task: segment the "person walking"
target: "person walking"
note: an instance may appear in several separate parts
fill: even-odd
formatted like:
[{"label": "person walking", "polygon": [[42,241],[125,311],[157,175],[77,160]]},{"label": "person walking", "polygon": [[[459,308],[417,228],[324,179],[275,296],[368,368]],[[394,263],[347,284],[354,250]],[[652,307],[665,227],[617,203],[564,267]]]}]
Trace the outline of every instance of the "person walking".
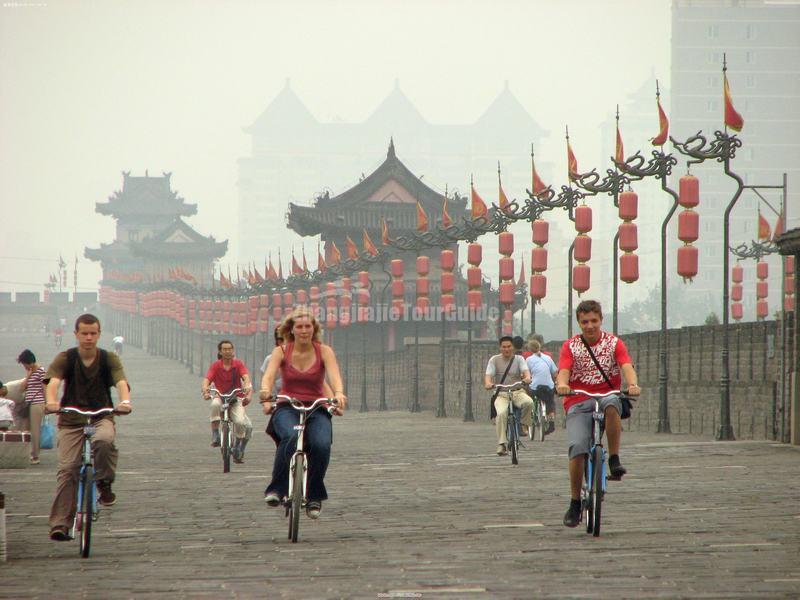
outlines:
[{"label": "person walking", "polygon": [[31,447],[30,462],[33,466],[40,464],[40,437],[42,420],[44,413],[45,400],[43,382],[45,371],[38,363],[35,356],[31,350],[25,348],[18,357],[17,362],[22,365],[27,373],[22,385],[24,390],[24,401],[22,425],[22,429],[30,431],[31,439]]},{"label": "person walking", "polygon": [[[61,407],[72,407],[87,411],[93,411],[114,406],[110,391],[112,387],[116,389],[119,401],[115,412],[122,414],[131,413],[130,390],[121,361],[117,355],[97,347],[101,331],[100,319],[91,314],[82,314],[75,320],[75,336],[78,346],[57,354],[44,376],[46,412],[58,412]],[[58,419],[57,444],[58,459],[57,488],[49,516],[50,539],[57,541],[69,540],[69,529],[76,512],[76,492],[83,448],[85,418],[74,414],[60,414]],[[111,506],[117,501],[112,489],[118,460],[118,451],[115,445],[116,424],[112,413],[91,420],[96,430],[91,439],[95,468],[95,477],[101,506]],[[65,390],[60,400],[56,397],[63,380]]]}]

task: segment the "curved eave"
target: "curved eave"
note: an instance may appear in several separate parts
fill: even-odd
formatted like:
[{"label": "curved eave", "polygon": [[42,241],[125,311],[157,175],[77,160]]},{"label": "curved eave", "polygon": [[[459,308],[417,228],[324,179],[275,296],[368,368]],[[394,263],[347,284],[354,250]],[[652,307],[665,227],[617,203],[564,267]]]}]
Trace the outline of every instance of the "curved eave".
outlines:
[{"label": "curved eave", "polygon": [[161,204],[155,207],[142,208],[141,205],[128,203],[124,204],[110,203],[96,203],[96,212],[100,214],[115,217],[113,218],[136,216],[192,216],[197,214],[197,204],[185,204],[175,205]]},{"label": "curved eave", "polygon": [[194,258],[213,259],[223,257],[227,251],[227,247],[228,241],[204,244],[146,243],[139,243],[132,247],[132,254],[138,256],[163,259],[168,258]]}]

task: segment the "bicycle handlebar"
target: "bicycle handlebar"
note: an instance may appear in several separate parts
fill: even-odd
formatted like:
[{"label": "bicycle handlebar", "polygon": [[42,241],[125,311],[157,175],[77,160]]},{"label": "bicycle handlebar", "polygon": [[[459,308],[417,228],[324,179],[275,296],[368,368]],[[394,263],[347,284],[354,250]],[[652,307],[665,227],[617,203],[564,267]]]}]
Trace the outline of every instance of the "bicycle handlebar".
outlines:
[{"label": "bicycle handlebar", "polygon": [[520,389],[525,385],[523,381],[511,384],[493,384],[492,389],[496,389],[500,391],[510,391]]},{"label": "bicycle handlebar", "polygon": [[611,390],[607,392],[599,393],[580,390],[572,390],[566,394],[558,394],[559,396],[564,397],[582,395],[597,399],[601,399],[610,396],[615,395],[629,399],[633,401],[637,401],[638,397],[631,396],[626,392],[619,390]]},{"label": "bicycle handlebar", "polygon": [[[116,413],[116,408],[109,407],[100,409],[93,411],[86,411],[73,407],[62,407],[56,412],[59,414],[75,413],[83,416],[92,417],[100,416],[106,414]],[[118,414],[124,414],[122,413],[117,413]]]},{"label": "bicycle handlebar", "polygon": [[239,393],[248,393],[241,388],[236,388],[224,394],[220,392],[213,386],[209,388],[209,394],[214,394],[223,400],[230,400],[238,396]]},{"label": "bicycle handlebar", "polygon": [[305,406],[301,400],[284,395],[274,395],[277,404],[288,404],[296,410],[310,412],[323,405],[327,405],[326,408],[330,414],[338,405],[338,400],[335,398],[329,398],[325,397],[314,400],[310,406]]}]

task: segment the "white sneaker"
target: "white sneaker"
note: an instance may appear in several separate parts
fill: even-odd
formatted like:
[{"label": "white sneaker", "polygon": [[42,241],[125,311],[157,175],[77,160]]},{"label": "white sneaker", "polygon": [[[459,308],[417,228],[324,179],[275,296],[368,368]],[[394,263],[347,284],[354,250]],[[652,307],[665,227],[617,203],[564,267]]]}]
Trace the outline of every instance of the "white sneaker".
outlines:
[{"label": "white sneaker", "polygon": [[505,444],[498,444],[497,450],[496,452],[498,456],[503,456],[508,454],[508,452]]},{"label": "white sneaker", "polygon": [[280,497],[276,492],[272,491],[265,494],[265,501],[268,506],[272,507],[276,507],[280,505]]}]

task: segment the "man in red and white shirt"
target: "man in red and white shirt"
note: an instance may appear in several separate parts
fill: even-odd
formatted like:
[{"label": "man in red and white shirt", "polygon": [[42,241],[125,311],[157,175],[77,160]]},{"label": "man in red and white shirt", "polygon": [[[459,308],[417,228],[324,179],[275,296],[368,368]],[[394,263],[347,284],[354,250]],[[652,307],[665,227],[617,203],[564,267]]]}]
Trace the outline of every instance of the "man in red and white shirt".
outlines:
[{"label": "man in red and white shirt", "polygon": [[[619,390],[623,375],[628,385],[628,395],[638,396],[640,392],[637,375],[625,345],[619,338],[602,330],[602,308],[596,300],[586,300],[577,305],[576,314],[581,333],[564,342],[559,359],[559,370],[556,381],[556,389],[559,394],[567,394],[571,391],[599,394]],[[564,397],[564,407],[567,417],[567,431],[569,443],[569,470],[571,493],[570,506],[564,518],[564,524],[569,527],[576,527],[580,521],[580,496],[585,458],[589,451],[589,442],[593,423],[594,399],[584,394],[577,394]],[[609,451],[609,468],[612,478],[620,479],[626,472],[619,459],[621,431],[621,405],[618,396],[609,396],[601,399],[600,408],[604,412]],[[587,343],[611,384],[611,388],[593,360],[583,340]]]}]

